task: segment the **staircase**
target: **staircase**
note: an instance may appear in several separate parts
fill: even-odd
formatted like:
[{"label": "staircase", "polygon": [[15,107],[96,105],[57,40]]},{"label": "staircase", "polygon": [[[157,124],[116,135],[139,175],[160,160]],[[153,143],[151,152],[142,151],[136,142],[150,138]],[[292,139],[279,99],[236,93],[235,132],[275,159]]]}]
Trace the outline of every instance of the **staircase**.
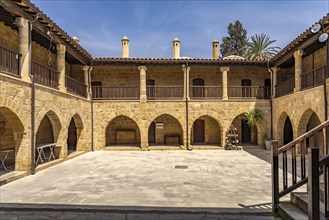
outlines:
[{"label": "staircase", "polygon": [[[308,220],[308,193],[306,192],[292,192],[290,195],[290,202],[281,202],[278,206],[278,214],[282,219],[293,220]],[[324,200],[325,198],[324,183],[320,184],[320,219],[325,219],[325,205]]]},{"label": "staircase", "polygon": [[[277,141],[273,141],[272,156],[272,200],[273,214],[277,214],[284,219],[294,219],[298,220],[309,219],[314,220],[329,219],[329,143],[329,120],[320,125],[301,136],[291,142],[280,148]],[[290,201],[280,201],[280,198],[290,194]],[[307,184],[307,190],[301,191],[302,187]]]}]

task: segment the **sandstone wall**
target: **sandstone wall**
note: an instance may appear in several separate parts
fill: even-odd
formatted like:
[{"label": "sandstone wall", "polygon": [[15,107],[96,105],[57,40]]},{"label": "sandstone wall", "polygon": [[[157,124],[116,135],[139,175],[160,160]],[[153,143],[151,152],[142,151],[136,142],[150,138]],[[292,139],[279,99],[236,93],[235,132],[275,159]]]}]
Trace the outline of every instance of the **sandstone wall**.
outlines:
[{"label": "sandstone wall", "polygon": [[18,36],[18,31],[17,31],[6,25],[2,22],[0,22],[0,45],[4,46],[16,52],[19,52],[19,46],[18,41],[19,43]]}]

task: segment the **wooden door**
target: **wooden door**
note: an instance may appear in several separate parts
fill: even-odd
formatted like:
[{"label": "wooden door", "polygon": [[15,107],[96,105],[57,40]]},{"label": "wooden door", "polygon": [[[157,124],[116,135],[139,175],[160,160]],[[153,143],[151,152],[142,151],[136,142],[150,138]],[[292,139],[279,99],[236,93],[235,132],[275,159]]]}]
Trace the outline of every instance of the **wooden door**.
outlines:
[{"label": "wooden door", "polygon": [[204,84],[204,80],[200,78],[195,78],[197,79],[193,79],[192,83],[193,87],[192,92],[193,97],[204,97],[204,87],[203,89],[205,82]]},{"label": "wooden door", "polygon": [[149,98],[153,98],[155,97],[154,90],[155,81],[151,79],[147,79],[149,80],[146,80],[147,92],[147,97]]},{"label": "wooden door", "polygon": [[270,98],[271,92],[271,79],[267,78],[266,80],[265,78],[264,85],[264,98]]},{"label": "wooden door", "polygon": [[205,121],[201,119],[197,119],[194,123],[193,128],[194,133],[193,134],[194,143],[204,143],[205,141],[205,133],[204,126],[205,128],[204,122]]},{"label": "wooden door", "polygon": [[244,143],[251,143],[251,127],[248,125],[246,120],[242,120],[241,128],[242,136],[241,142]]},{"label": "wooden door", "polygon": [[250,89],[251,84],[251,80],[247,79],[242,79],[241,82],[241,86],[243,86],[242,89],[242,97],[251,97],[251,87]]},{"label": "wooden door", "polygon": [[154,144],[155,142],[155,129],[156,125],[155,127],[155,122],[152,122],[149,128],[148,133],[148,140],[149,144]]}]

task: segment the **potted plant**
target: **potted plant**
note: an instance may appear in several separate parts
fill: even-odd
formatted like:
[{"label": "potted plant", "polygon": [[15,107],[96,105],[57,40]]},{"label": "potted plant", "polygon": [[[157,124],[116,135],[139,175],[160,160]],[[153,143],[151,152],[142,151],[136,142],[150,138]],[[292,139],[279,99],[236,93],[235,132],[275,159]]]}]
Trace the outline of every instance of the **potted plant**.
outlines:
[{"label": "potted plant", "polygon": [[[249,126],[253,126],[257,124],[261,127],[261,130],[263,130],[262,127],[263,115],[262,111],[258,108],[254,108],[250,110],[249,111],[244,113],[244,118]],[[267,133],[265,132],[263,135],[263,137],[265,142],[266,150],[267,148],[266,141],[269,147],[270,150],[271,146],[271,142],[268,137]]]},{"label": "potted plant", "polygon": [[263,138],[265,142],[265,146],[266,150],[271,150],[272,142],[269,138],[267,133],[266,132],[263,134]]}]

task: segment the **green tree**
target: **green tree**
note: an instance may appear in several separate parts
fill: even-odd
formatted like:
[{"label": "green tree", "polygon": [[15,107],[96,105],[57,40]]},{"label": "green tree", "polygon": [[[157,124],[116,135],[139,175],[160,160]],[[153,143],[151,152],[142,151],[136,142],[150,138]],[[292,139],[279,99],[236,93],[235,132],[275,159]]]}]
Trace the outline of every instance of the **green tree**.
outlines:
[{"label": "green tree", "polygon": [[222,55],[222,57],[225,57],[230,55],[234,55],[243,56],[245,53],[245,49],[248,43],[247,34],[247,30],[243,28],[242,24],[238,19],[233,25],[231,22],[228,26],[228,32],[229,36],[225,37],[222,38],[222,43],[220,46],[220,51]]},{"label": "green tree", "polygon": [[246,50],[246,52],[244,55],[244,57],[250,60],[268,60],[272,58],[280,49],[280,47],[276,46],[270,46],[277,40],[271,40],[269,36],[263,33],[259,34],[255,34],[255,35],[251,37],[251,42],[248,42]]}]

